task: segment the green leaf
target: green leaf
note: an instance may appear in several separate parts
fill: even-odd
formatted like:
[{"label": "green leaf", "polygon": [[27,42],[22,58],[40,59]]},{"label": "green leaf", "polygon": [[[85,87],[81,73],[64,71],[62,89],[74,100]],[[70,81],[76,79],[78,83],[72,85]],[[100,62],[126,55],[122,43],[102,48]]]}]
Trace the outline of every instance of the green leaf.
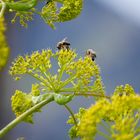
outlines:
[{"label": "green leaf", "polygon": [[39,103],[44,100],[48,98],[47,97],[51,94],[41,94],[43,95],[36,96],[32,96],[32,102],[35,104]]},{"label": "green leaf", "polygon": [[74,96],[74,94],[66,96],[61,94],[54,94],[54,98],[55,102],[59,104],[60,105],[64,105],[71,101]]}]

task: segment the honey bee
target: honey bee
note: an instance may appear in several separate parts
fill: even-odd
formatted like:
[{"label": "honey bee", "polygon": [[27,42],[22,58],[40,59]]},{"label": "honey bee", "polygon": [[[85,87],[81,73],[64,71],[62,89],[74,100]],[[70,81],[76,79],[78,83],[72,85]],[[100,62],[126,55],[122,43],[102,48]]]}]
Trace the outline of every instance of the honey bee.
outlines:
[{"label": "honey bee", "polygon": [[67,40],[66,42],[67,38],[64,38],[63,40],[57,43],[57,46],[58,50],[62,50],[60,49],[66,50],[70,50],[70,44]]},{"label": "honey bee", "polygon": [[46,5],[50,3],[51,2],[53,1],[51,0],[47,0]]},{"label": "honey bee", "polygon": [[96,56],[96,52],[91,49],[88,49],[86,52],[86,56],[89,56],[92,60],[93,62],[95,60]]}]

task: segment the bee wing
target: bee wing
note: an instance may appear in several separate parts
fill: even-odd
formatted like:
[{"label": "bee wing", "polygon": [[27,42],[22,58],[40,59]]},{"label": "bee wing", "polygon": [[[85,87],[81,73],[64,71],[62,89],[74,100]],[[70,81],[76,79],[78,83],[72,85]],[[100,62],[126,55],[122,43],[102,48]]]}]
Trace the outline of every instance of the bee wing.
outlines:
[{"label": "bee wing", "polygon": [[64,42],[69,38],[66,37],[60,42]]},{"label": "bee wing", "polygon": [[65,38],[58,42],[57,45],[57,47],[60,43],[61,44],[67,40],[67,37],[65,37]]}]

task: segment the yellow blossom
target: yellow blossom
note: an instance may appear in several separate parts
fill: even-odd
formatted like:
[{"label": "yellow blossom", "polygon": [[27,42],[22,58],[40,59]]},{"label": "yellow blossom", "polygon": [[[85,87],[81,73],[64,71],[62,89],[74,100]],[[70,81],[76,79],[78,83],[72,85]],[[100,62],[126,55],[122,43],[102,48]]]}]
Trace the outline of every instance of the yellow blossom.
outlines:
[{"label": "yellow blossom", "polygon": [[19,76],[27,73],[34,73],[38,74],[40,72],[45,72],[49,69],[51,68],[50,58],[52,55],[52,54],[51,50],[42,50],[42,52],[38,52],[38,51],[32,53],[32,55],[25,55],[25,57],[19,56],[15,61],[14,63],[13,61],[13,66],[11,67],[9,72],[10,72],[11,75],[17,77],[21,77]]},{"label": "yellow blossom", "polygon": [[[55,28],[54,23],[59,22],[63,22],[71,20],[75,18],[79,15],[80,15],[81,12],[83,7],[83,0],[51,0],[50,2],[45,5],[42,9],[41,15],[42,17],[48,25],[49,25],[53,28]],[[59,3],[63,6],[58,7],[57,5]]]},{"label": "yellow blossom", "polygon": [[[79,58],[74,50],[65,50],[61,49],[61,50],[53,54],[51,50],[42,50],[41,52],[37,51],[34,52],[30,55],[20,56],[16,58],[15,62],[11,63],[13,64],[10,69],[10,74],[15,77],[16,80],[19,80],[21,76],[27,74],[31,76],[32,76],[38,80],[39,80],[40,84],[40,85],[44,87],[43,89],[49,91],[60,92],[61,90],[65,92],[64,88],[69,85],[70,86],[72,90],[69,90],[73,93],[74,92],[86,92],[84,93],[95,92],[100,94],[104,94],[103,86],[102,81],[100,75],[100,71],[98,65],[89,58],[90,57]],[[51,62],[52,59],[56,59],[58,62],[58,67],[59,67],[56,74],[50,73],[52,65]],[[62,78],[64,74],[67,74],[67,78],[64,79]],[[93,76],[95,80],[93,82]]]},{"label": "yellow blossom", "polygon": [[[26,111],[32,107],[33,107],[32,96],[29,94],[23,93],[22,91],[16,90],[14,95],[13,95],[11,99],[12,103],[12,109],[16,116],[17,117],[19,116]],[[26,118],[23,120],[27,122],[33,123],[32,116],[33,116],[32,114],[30,115]]]},{"label": "yellow blossom", "polygon": [[7,45],[6,39],[4,34],[6,27],[5,29],[4,21],[4,17],[1,17],[0,20],[0,71],[2,67],[5,66],[6,63],[8,58],[9,52],[8,43]]},{"label": "yellow blossom", "polygon": [[97,126],[100,122],[102,119],[104,115],[107,111],[106,108],[104,111],[103,107],[104,109],[108,104],[109,103],[105,100],[101,100],[99,101],[94,105],[93,105],[88,109],[87,110],[83,115],[78,126],[77,131],[77,135],[81,137],[84,140],[93,140],[93,136],[94,138],[97,132]]},{"label": "yellow blossom", "polygon": [[106,99],[102,100],[103,99],[98,100],[95,105],[93,105],[88,109],[86,111],[81,118],[81,120],[79,122],[77,129],[77,136],[81,137],[83,140],[87,139],[88,140],[92,140],[96,135],[99,130],[98,129],[97,124],[101,124],[100,123],[103,119],[105,123],[106,122],[110,123],[112,131],[111,132],[109,136],[111,139],[111,137],[116,140],[131,140],[135,138],[137,136],[136,133],[138,130],[137,126],[139,123],[139,119],[140,117],[138,116],[140,107],[140,96],[136,94],[135,93],[133,89],[130,85],[126,84],[125,86],[118,86],[115,90],[114,94],[111,99],[110,101]]}]

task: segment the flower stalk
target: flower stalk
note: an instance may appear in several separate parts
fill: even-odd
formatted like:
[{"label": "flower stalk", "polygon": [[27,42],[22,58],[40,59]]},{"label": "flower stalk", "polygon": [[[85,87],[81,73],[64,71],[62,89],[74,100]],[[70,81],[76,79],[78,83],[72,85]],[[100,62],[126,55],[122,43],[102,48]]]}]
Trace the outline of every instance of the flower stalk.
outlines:
[{"label": "flower stalk", "polygon": [[0,138],[1,138],[5,135],[12,129],[15,127],[21,122],[28,116],[33,113],[37,110],[44,106],[45,105],[53,101],[54,100],[53,95],[50,95],[47,99],[42,101],[31,108],[25,112],[21,115],[11,122],[0,131]]},{"label": "flower stalk", "polygon": [[4,0],[0,0],[2,7],[1,8],[0,15],[0,19],[4,14],[4,12],[6,8],[6,3],[2,1]]},{"label": "flower stalk", "polygon": [[75,126],[77,126],[77,122],[73,112],[68,105],[64,105],[67,110],[68,110],[72,117],[75,124]]}]

